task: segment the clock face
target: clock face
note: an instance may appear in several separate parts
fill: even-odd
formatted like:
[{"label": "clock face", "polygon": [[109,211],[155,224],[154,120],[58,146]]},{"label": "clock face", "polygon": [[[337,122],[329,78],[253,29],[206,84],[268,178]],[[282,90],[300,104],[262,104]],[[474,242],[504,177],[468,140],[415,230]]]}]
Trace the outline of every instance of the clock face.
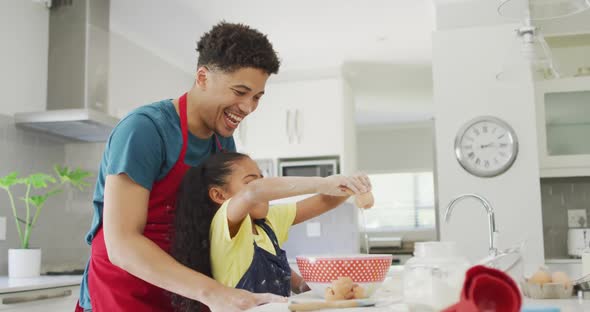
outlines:
[{"label": "clock face", "polygon": [[504,172],[511,166],[515,159],[518,152],[518,142],[514,130],[505,122],[497,118],[489,116],[477,118],[467,123],[458,133],[455,142],[455,152],[457,159],[464,169],[477,176],[484,177],[491,177],[496,176]]}]

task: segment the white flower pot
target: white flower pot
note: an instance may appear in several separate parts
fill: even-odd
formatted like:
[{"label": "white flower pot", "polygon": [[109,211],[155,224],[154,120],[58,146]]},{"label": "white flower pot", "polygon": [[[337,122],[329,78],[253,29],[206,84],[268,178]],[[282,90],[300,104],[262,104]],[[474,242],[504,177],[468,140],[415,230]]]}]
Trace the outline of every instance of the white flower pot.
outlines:
[{"label": "white flower pot", "polygon": [[23,278],[36,277],[40,276],[41,262],[41,249],[9,249],[8,254],[9,278]]}]

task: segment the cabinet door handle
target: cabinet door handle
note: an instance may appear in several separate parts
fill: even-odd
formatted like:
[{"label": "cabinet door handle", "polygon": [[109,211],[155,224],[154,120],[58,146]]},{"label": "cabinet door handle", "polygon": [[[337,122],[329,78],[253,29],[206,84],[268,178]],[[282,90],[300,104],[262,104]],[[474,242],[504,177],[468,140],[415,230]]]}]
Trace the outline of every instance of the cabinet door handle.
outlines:
[{"label": "cabinet door handle", "polygon": [[2,304],[8,305],[13,304],[17,304],[30,302],[48,299],[67,297],[72,295],[72,290],[66,289],[67,290],[62,290],[50,292],[50,291],[44,293],[30,294],[15,294],[14,296],[2,298]]},{"label": "cabinet door handle", "polygon": [[293,143],[292,142],[292,138],[291,123],[291,111],[289,110],[287,110],[286,115],[286,132],[288,139],[289,144]]},{"label": "cabinet door handle", "polygon": [[299,109],[296,109],[295,112],[295,134],[296,132],[297,143],[301,143],[302,139],[302,133],[300,129],[300,113]]}]

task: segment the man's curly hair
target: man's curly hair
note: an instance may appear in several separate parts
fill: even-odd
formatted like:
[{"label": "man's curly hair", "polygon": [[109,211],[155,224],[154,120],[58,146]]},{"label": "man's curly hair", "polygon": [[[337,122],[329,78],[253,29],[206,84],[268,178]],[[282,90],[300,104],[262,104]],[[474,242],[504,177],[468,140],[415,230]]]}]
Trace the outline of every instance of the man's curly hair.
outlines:
[{"label": "man's curly hair", "polygon": [[261,69],[270,75],[278,73],[280,62],[271,44],[266,36],[258,31],[243,24],[237,24],[224,22],[220,22],[201,37],[197,44],[198,60],[198,67],[205,66],[211,66],[217,69],[228,72],[232,72],[241,68],[250,67]]}]

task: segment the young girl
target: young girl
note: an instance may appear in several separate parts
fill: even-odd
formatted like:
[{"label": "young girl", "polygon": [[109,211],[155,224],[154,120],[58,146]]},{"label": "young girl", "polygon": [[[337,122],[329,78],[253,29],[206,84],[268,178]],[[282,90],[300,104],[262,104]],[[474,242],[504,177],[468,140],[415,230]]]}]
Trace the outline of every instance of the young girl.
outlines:
[{"label": "young girl", "polygon": [[[191,168],[186,174],[179,192],[176,208],[176,230],[172,254],[181,263],[204,274],[211,276],[223,284],[257,293],[272,293],[288,297],[292,288],[291,281],[291,272],[285,252],[279,247],[287,238],[290,226],[306,221],[340,205],[352,194],[361,194],[370,191],[371,186],[367,177],[363,175],[352,177],[341,176],[319,177],[287,177],[263,178],[257,164],[247,156],[239,153],[220,153],[212,156],[197,167]],[[320,194],[295,203],[269,207],[269,201],[299,195],[313,193]],[[198,311],[199,303],[176,296],[174,304],[182,310]]]}]

